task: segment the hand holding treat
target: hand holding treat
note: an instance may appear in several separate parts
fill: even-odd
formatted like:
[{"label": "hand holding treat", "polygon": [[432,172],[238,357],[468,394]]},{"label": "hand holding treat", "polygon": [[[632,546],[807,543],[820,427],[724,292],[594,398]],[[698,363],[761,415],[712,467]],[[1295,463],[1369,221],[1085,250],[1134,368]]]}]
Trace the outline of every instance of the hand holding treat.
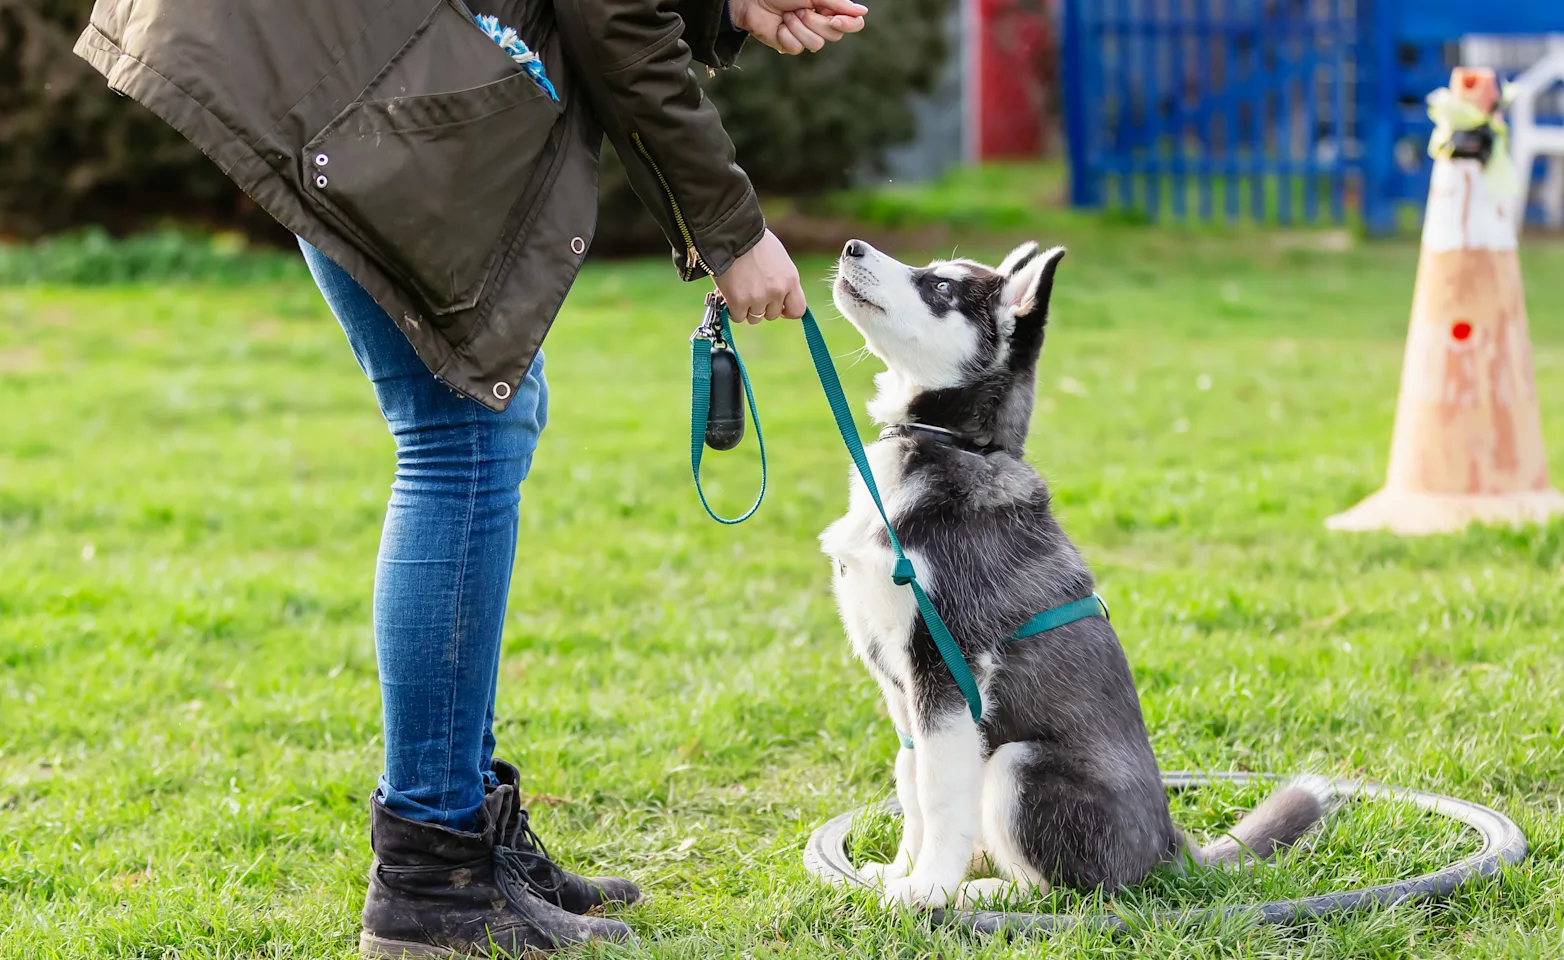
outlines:
[{"label": "hand holding treat", "polygon": [[868,7],[850,0],[730,0],[730,15],[735,26],[749,33],[761,42],[784,54],[795,55],[804,51],[819,52],[826,43],[836,41],[863,28]]}]

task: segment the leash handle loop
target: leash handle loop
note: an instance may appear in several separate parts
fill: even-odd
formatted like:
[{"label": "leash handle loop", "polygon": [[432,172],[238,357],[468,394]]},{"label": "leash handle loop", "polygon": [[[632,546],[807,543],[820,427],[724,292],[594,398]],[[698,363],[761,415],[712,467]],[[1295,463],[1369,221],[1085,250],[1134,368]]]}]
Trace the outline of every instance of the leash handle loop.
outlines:
[{"label": "leash handle loop", "polygon": [[802,321],[806,342],[838,429],[861,478],[884,523],[895,559],[893,582],[911,587],[920,612],[948,669],[966,701],[973,721],[979,722],[982,712],[981,696],[969,666],[959,647],[918,580],[913,564],[906,556],[887,515],[868,462],[866,454],[829,351],[811,311],[806,309]]},{"label": "leash handle loop", "polygon": [[[767,464],[764,440],[753,391],[746,369],[732,336],[728,307],[722,304],[713,329],[714,339],[698,335],[691,338],[692,356],[691,466],[694,482],[701,504],[711,518],[724,525],[735,525],[749,519],[759,508],[765,495],[767,482]],[[739,371],[759,449],[761,470],[760,488],[752,505],[741,515],[735,518],[726,518],[717,514],[709,504],[702,488],[700,474],[711,393],[711,356],[713,345],[718,341],[724,343],[733,355]]]}]

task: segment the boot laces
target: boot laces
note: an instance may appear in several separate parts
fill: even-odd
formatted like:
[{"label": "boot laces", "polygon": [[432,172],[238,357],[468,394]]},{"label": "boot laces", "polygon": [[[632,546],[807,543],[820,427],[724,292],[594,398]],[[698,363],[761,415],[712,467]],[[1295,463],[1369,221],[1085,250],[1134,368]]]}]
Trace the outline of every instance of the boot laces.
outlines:
[{"label": "boot laces", "polygon": [[553,862],[543,843],[531,826],[528,811],[518,808],[504,834],[503,841],[495,845],[494,854],[498,874],[506,878],[506,882],[526,887],[540,894],[557,894],[567,883],[565,872]]},{"label": "boot laces", "polygon": [[497,844],[492,851],[496,885],[507,900],[517,907],[523,906],[523,902],[530,897],[549,892],[548,888],[540,886],[535,880],[530,865],[534,856],[531,852]]}]

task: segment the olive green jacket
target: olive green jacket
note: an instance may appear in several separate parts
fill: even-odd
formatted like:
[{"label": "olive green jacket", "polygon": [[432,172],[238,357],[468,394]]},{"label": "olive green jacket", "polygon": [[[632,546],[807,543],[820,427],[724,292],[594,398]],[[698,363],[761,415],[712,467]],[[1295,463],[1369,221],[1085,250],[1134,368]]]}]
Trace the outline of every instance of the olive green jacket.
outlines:
[{"label": "olive green jacket", "polygon": [[690,60],[727,66],[745,37],[726,23],[723,0],[483,0],[476,10],[512,27],[540,58],[560,98],[556,101],[477,25],[464,0],[99,0],[75,50],[106,76],[111,87],[146,106],[188,137],[278,221],[339,263],[389,312],[438,379],[492,409],[503,409],[541,344],[579,268],[595,230],[598,154],[605,130],[624,162],[632,184],[674,244],[676,265],[685,279],[723,272],[764,234],[763,214],[714,107],[696,82]]}]

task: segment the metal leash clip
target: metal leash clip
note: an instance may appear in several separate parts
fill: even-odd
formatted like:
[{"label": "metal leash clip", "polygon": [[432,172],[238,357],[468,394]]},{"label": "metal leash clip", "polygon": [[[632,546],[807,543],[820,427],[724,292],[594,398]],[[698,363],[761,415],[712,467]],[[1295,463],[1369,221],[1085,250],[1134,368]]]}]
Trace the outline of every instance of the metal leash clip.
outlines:
[{"label": "metal leash clip", "polygon": [[716,344],[726,344],[722,332],[722,318],[725,302],[720,292],[713,290],[705,295],[705,310],[701,322],[689,337],[691,342],[700,339],[709,340]]},{"label": "metal leash clip", "polygon": [[[745,427],[744,406],[745,394],[740,365],[726,329],[727,321],[726,304],[719,292],[713,291],[706,295],[705,310],[701,323],[690,336],[692,345],[701,340],[710,341],[707,368],[710,398],[704,435],[704,443],[715,451],[731,450],[741,442]],[[701,349],[698,345],[693,347],[697,352]]]}]

